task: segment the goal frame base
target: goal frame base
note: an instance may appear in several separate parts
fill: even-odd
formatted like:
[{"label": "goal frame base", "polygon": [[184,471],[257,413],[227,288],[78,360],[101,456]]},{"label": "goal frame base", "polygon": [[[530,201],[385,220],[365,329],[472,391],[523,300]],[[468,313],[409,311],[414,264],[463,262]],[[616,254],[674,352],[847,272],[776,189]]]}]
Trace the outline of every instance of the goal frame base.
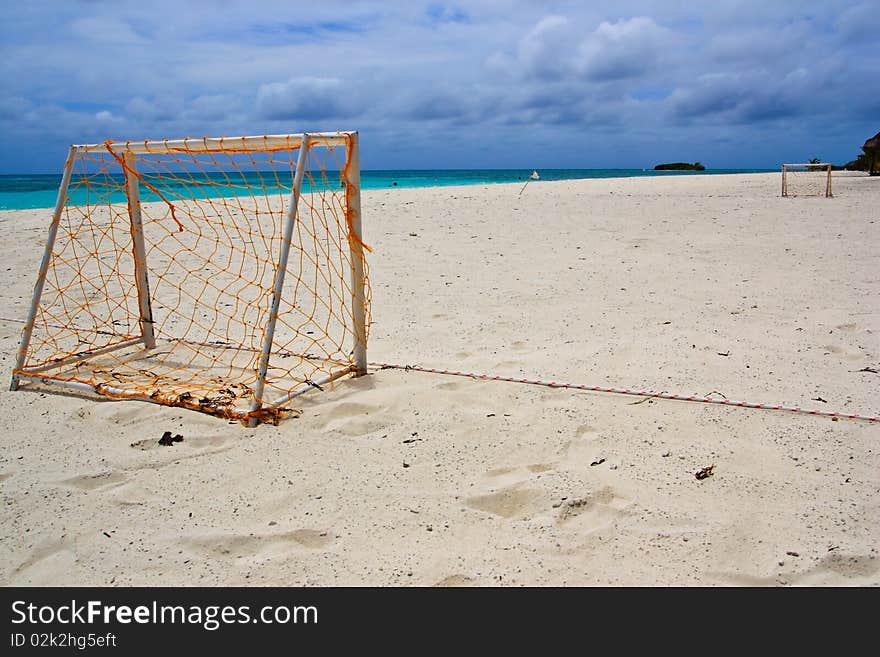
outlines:
[{"label": "goal frame base", "polygon": [[299,387],[271,402],[262,404],[255,410],[238,410],[227,407],[219,407],[190,400],[173,399],[160,395],[148,395],[119,389],[112,386],[90,384],[79,381],[55,378],[36,371],[21,371],[13,375],[12,390],[19,390],[22,382],[29,381],[53,387],[91,393],[115,400],[123,400],[147,402],[165,406],[189,409],[231,420],[236,420],[249,427],[262,423],[277,425],[287,411],[282,406],[297,397],[349,375],[359,376],[355,364],[348,368],[316,380],[304,383]]}]

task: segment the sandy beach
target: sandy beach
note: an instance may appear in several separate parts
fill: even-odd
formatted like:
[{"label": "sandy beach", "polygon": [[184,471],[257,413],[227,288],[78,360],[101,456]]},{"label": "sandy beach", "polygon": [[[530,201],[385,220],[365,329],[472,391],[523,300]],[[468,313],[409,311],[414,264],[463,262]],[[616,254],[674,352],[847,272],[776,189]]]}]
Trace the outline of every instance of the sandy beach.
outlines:
[{"label": "sandy beach", "polygon": [[[99,400],[32,386],[6,390],[46,236],[50,210],[0,211],[0,364],[2,413],[0,583],[7,585],[879,585],[880,581],[880,423],[560,389],[387,369],[298,398],[299,417],[251,429],[200,413],[139,402]],[[363,195],[364,241],[371,246],[372,318],[369,361],[758,402],[874,416],[880,414],[880,331],[880,178],[834,172],[834,198],[779,198],[779,173],[580,180],[504,185],[366,191]],[[169,448],[156,443],[166,430],[185,438]],[[712,464],[715,474],[698,482],[693,473]]]}]

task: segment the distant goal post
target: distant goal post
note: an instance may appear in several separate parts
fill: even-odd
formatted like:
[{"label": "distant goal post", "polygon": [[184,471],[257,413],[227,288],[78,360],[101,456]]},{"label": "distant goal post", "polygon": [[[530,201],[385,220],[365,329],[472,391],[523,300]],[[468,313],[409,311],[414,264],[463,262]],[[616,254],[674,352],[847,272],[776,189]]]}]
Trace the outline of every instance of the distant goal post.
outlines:
[{"label": "distant goal post", "polygon": [[366,349],[370,320],[370,285],[361,225],[359,144],[356,132],[117,142],[70,147],[13,372],[11,390],[28,381],[94,392],[111,398],[140,400],[193,409],[246,423],[278,422],[294,397],[345,376],[367,373]]},{"label": "distant goal post", "polygon": [[817,196],[832,197],[832,163],[783,163],[781,167],[782,179],[782,197],[805,196]]}]

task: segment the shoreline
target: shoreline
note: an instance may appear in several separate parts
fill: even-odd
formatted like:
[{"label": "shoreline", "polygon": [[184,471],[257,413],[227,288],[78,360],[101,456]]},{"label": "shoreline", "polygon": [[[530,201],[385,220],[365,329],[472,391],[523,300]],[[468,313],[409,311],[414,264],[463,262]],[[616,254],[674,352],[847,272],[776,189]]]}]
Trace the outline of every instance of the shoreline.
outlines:
[{"label": "shoreline", "polygon": [[[690,171],[670,170],[658,171],[651,169],[545,169],[544,172],[560,172],[581,171],[642,172],[630,175],[550,178],[528,181],[534,184],[553,182],[592,180],[618,180],[634,178],[671,177],[688,176],[747,175],[780,173],[774,170],[730,169],[708,169],[704,171]],[[364,170],[363,174],[390,174],[465,173],[496,172],[500,173],[513,172],[525,172],[524,176],[515,180],[486,180],[462,183],[458,181],[446,182],[439,181],[434,184],[397,185],[393,184],[374,186],[368,182],[365,186],[362,179],[362,191],[405,189],[427,189],[451,187],[469,187],[483,185],[524,184],[528,178],[526,170],[514,169],[477,169],[473,170],[455,169],[426,169],[422,170]],[[43,205],[14,208],[0,208],[0,212],[27,210],[54,209],[55,198]],[[35,176],[61,178],[61,174],[2,174],[10,177]],[[57,187],[31,193],[52,194],[57,195]],[[203,197],[206,199],[235,198],[235,196]],[[0,192],[0,202],[4,193]],[[11,194],[23,192],[5,192]],[[388,175],[389,179],[396,176]]]},{"label": "shoreline", "polygon": [[[611,177],[579,178],[570,178],[554,180],[544,179],[536,181],[530,181],[531,186],[566,183],[585,183],[593,181],[601,181],[616,182],[634,180],[666,178],[673,179],[694,177],[699,178],[708,176],[768,176],[779,177],[779,171],[766,171],[742,173],[732,172],[666,171],[658,171],[655,175]],[[510,182],[487,182],[463,184],[444,184],[425,186],[405,186],[374,188],[362,188],[362,194],[386,192],[392,193],[404,190],[440,190],[459,189],[463,191],[479,187],[509,186],[518,190],[522,188],[524,180]],[[54,210],[54,201],[51,205],[45,206],[16,209],[0,209],[0,218],[11,213]],[[856,171],[835,171],[832,176],[834,180],[846,178],[871,178],[866,172]],[[250,198],[250,195],[245,194],[237,196],[224,196],[205,197],[198,200],[217,200],[225,198]],[[147,203],[159,203],[159,201],[143,201]],[[125,201],[120,201],[117,205],[124,205]],[[526,191],[531,188],[527,186]]]}]

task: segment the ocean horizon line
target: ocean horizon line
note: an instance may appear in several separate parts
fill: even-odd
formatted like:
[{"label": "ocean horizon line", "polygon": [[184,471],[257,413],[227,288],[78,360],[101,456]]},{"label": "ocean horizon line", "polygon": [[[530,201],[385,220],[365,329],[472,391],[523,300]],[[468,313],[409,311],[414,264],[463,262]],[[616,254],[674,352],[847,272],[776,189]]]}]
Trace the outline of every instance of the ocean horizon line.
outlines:
[{"label": "ocean horizon line", "polygon": [[[365,169],[361,171],[361,190],[420,188],[514,183],[528,181],[533,184],[551,181],[637,177],[710,175],[775,172],[776,168],[708,168],[703,171],[677,170],[661,170],[638,168],[522,168],[500,169],[481,168],[477,169]],[[46,209],[54,207],[61,178],[61,173],[34,174],[0,174],[0,210]],[[238,172],[242,177],[242,190],[250,182],[261,183],[263,172],[256,170]],[[176,181],[171,177],[164,188],[172,194],[185,186],[186,180]],[[186,173],[191,180],[211,179],[212,175],[224,175],[218,172]],[[533,171],[538,171],[539,179],[530,178]],[[78,202],[75,193],[72,200]],[[145,201],[154,200],[147,197]]]}]

